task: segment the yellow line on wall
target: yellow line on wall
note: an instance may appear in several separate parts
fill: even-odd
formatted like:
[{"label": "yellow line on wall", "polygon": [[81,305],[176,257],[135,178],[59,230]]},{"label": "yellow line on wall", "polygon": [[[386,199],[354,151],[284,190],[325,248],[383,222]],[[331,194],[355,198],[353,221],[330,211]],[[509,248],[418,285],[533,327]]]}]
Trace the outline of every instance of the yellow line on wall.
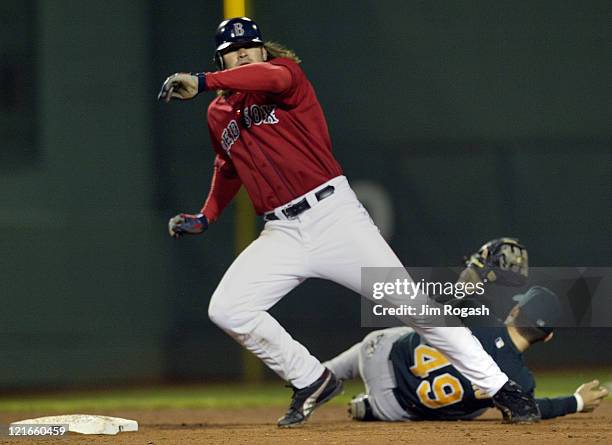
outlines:
[{"label": "yellow line on wall", "polygon": [[246,15],[246,0],[224,0],[224,18],[242,17]]}]

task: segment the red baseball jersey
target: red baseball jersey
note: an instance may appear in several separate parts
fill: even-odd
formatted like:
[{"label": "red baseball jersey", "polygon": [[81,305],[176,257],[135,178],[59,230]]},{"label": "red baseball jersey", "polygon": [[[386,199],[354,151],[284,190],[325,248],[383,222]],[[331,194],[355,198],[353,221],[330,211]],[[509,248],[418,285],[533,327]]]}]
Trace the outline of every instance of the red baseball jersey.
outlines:
[{"label": "red baseball jersey", "polygon": [[206,73],[206,89],[232,90],[229,96],[218,96],[208,107],[208,126],[213,147],[216,153],[211,189],[202,210],[209,220],[214,221],[244,184],[257,214],[262,214],[288,202],[329,180],[342,174],[341,168],[333,156],[327,124],[313,88],[298,64],[287,58],[277,58],[268,62],[252,64],[213,73]]}]

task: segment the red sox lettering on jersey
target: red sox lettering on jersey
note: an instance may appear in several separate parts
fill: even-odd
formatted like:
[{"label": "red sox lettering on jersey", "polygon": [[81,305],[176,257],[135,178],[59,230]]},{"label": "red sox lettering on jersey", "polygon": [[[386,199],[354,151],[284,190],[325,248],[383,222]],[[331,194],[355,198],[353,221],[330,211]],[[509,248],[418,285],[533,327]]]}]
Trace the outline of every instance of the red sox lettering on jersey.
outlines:
[{"label": "red sox lettering on jersey", "polygon": [[[279,121],[275,114],[276,105],[272,104],[259,105],[255,104],[245,107],[242,111],[242,122],[247,129],[253,125],[270,124],[277,124]],[[240,136],[240,127],[236,121],[237,120],[232,119],[223,131],[221,135],[221,144],[226,153],[231,157],[230,147],[237,141]]]},{"label": "red sox lettering on jersey", "polygon": [[240,130],[238,125],[236,121],[232,119],[227,126],[223,131],[221,137],[221,143],[223,148],[230,157],[230,151],[231,147],[234,143],[239,138],[240,134]]},{"label": "red sox lettering on jersey", "polygon": [[243,117],[245,126],[250,129],[251,125],[271,124],[275,124],[279,122],[279,121],[275,114],[276,105],[272,104],[261,105],[261,106],[255,104],[243,109]]}]

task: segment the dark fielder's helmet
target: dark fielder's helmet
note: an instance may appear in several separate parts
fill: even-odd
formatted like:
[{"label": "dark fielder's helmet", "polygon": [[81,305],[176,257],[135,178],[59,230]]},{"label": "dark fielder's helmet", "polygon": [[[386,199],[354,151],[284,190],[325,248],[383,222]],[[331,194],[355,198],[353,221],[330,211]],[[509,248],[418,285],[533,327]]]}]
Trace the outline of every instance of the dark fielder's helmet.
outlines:
[{"label": "dark fielder's helmet", "polygon": [[215,39],[216,48],[214,58],[215,62],[219,69],[224,69],[222,55],[233,47],[240,46],[245,46],[245,44],[263,45],[263,39],[259,27],[254,21],[247,17],[237,17],[222,21],[216,30]]},{"label": "dark fielder's helmet", "polygon": [[518,306],[520,310],[518,317],[514,321],[516,326],[534,327],[540,330],[546,335],[550,334],[554,329],[556,323],[560,321],[562,313],[562,307],[558,296],[549,289],[541,286],[532,286],[526,293],[515,295],[513,300],[518,302]]}]

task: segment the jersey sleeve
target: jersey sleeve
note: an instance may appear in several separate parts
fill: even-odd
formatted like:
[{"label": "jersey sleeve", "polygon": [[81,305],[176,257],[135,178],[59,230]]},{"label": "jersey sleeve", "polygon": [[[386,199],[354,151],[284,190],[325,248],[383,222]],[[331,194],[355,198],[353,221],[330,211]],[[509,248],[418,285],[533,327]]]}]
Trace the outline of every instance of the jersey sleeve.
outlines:
[{"label": "jersey sleeve", "polygon": [[223,150],[212,134],[212,130],[208,127],[211,134],[211,141],[216,154],[213,169],[213,175],[210,188],[209,193],[200,211],[211,222],[215,221],[235,196],[240,188],[242,183],[230,158]]},{"label": "jersey sleeve", "polygon": [[543,419],[548,419],[574,413],[577,411],[577,402],[575,396],[568,396],[570,397],[546,398],[537,398],[536,402],[540,410]]},{"label": "jersey sleeve", "polygon": [[210,72],[205,74],[206,90],[212,90],[216,89],[247,92],[280,94],[292,88],[293,78],[292,74],[287,67],[275,63],[265,62],[260,63],[255,63],[216,72]]},{"label": "jersey sleeve", "polygon": [[268,62],[272,65],[283,67],[291,74],[291,83],[289,87],[280,94],[275,95],[275,101],[289,108],[297,107],[307,96],[310,84],[300,66],[293,60],[286,58],[276,58]]}]

